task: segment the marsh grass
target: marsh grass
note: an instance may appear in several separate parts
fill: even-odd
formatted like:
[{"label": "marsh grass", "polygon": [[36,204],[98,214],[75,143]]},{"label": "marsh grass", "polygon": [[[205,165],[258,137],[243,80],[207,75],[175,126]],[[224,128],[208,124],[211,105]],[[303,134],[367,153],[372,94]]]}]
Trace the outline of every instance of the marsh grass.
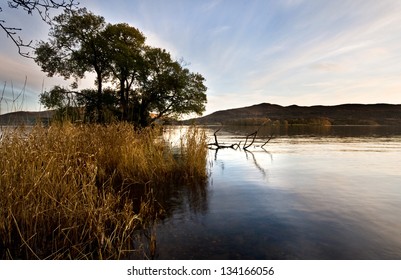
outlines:
[{"label": "marsh grass", "polygon": [[[68,122],[47,127],[35,126],[30,130],[16,129],[3,132],[0,142],[0,253],[1,259],[125,259],[139,252],[141,246],[135,238],[135,232],[149,224],[154,217],[156,209],[150,194],[133,197],[134,189],[149,185],[153,188],[164,188],[179,181],[205,180],[207,176],[206,165],[206,138],[202,132],[196,128],[191,128],[181,142],[180,156],[174,155],[170,146],[163,140],[158,129],[146,129],[136,132],[130,124],[90,125],[73,125]],[[134,199],[140,205],[135,206]]]}]

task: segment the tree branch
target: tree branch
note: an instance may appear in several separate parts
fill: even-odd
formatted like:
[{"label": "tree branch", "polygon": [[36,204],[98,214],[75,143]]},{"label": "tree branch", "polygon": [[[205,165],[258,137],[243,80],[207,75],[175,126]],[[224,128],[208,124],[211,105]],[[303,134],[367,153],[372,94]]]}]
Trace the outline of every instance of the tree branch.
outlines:
[{"label": "tree branch", "polygon": [[219,149],[229,148],[233,149],[237,149],[239,147],[240,143],[236,143],[229,145],[222,145],[218,143],[217,136],[217,132],[219,132],[221,128],[220,128],[214,132],[215,143],[214,141],[214,143],[210,143],[207,145],[212,146],[216,146],[216,150]]},{"label": "tree branch", "polygon": [[[245,150],[251,146],[254,142],[255,141],[258,130],[252,133],[247,135],[246,138],[243,148]],[[251,136],[253,136],[251,143],[247,145],[248,139]]]},{"label": "tree branch", "polygon": [[[27,12],[31,16],[34,12],[38,13],[42,20],[51,25],[52,20],[50,15],[50,11],[56,9],[62,8],[68,10],[72,10],[80,4],[74,0],[64,0],[60,1],[50,0],[11,0],[13,1],[7,1],[9,9],[18,9],[20,8]],[[0,20],[0,26],[4,31],[6,33],[7,37],[11,39],[16,46],[20,55],[24,57],[33,59],[34,57],[30,55],[30,51],[24,51],[24,49],[35,49],[32,45],[32,40],[28,43],[24,43],[20,36],[17,36],[17,32],[22,30],[22,28],[12,27],[7,26],[5,20]],[[0,13],[4,11],[0,6]]]},{"label": "tree branch", "polygon": [[70,10],[79,5],[79,3],[74,0],[68,0],[70,1],[62,0],[59,4],[59,1],[49,0],[13,0],[8,2],[9,8],[17,9],[21,7],[26,12],[31,15],[35,10],[39,14],[43,21],[51,25],[52,20],[50,16],[50,10],[62,8]]},{"label": "tree branch", "polygon": [[34,49],[31,44],[32,44],[32,40],[27,44],[23,43],[22,39],[18,36],[18,38],[15,38],[16,32],[16,31],[20,31],[23,29],[19,28],[15,28],[7,27],[3,25],[4,21],[2,20],[0,20],[0,27],[6,32],[7,36],[8,37],[12,40],[17,47],[18,51],[19,54],[24,57],[29,58],[33,58],[30,54],[29,52],[25,52],[24,53],[23,48],[27,48]]}]

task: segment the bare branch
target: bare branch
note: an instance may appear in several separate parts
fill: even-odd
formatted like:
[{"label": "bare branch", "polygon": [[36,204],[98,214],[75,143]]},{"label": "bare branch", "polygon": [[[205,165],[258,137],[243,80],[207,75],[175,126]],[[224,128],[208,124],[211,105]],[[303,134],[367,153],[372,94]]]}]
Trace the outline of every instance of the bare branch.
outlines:
[{"label": "bare branch", "polygon": [[[217,137],[217,133],[222,129],[220,128],[214,132],[214,141],[213,143],[209,143],[208,146],[213,147],[215,147],[216,150],[224,148],[229,148],[236,149],[240,147],[241,143],[241,140],[239,143],[235,143],[230,145],[223,145],[219,143]],[[245,142],[242,148],[244,151],[248,151],[248,148],[252,146],[255,142],[257,135],[259,131],[262,126],[260,126],[255,132],[251,133],[246,136]],[[270,136],[260,147],[259,145],[255,145],[255,147],[259,147],[263,149],[266,144],[273,138],[274,138],[274,134],[272,132]],[[249,139],[252,138],[251,140]]]},{"label": "bare branch", "polygon": [[48,0],[13,0],[8,2],[9,9],[10,8],[16,9],[21,8],[29,14],[33,14],[35,11],[39,14],[43,21],[48,22],[46,23],[51,24],[50,10],[52,10],[61,8],[65,9],[70,10],[79,5],[79,3],[74,0],[65,1],[65,0],[60,1]]},{"label": "bare branch", "polygon": [[262,145],[261,146],[262,149],[274,136],[274,134],[272,133],[266,142]]},{"label": "bare branch", "polygon": [[[74,0],[63,0],[59,1],[51,0],[11,0],[13,1],[7,1],[9,9],[22,9],[30,15],[34,14],[36,12],[40,16],[42,20],[49,24],[52,22],[50,11],[53,10],[63,8],[61,9],[71,10],[77,7],[80,4]],[[28,58],[34,58],[30,54],[29,49],[33,50],[34,48],[32,45],[32,39],[29,43],[25,43],[20,37],[21,36],[17,36],[17,32],[23,30],[20,28],[7,26],[5,20],[0,20],[0,26],[4,31],[8,37],[12,40],[18,49],[18,53],[22,56]],[[0,13],[4,11],[0,6]]]},{"label": "bare branch", "polygon": [[[258,131],[258,130],[252,133],[247,135],[246,138],[243,148],[245,150],[251,146],[254,142],[256,138]],[[251,143],[247,145],[248,139],[251,136],[253,136]]]},{"label": "bare branch", "polygon": [[22,56],[28,58],[33,58],[32,55],[31,57],[29,52],[27,52],[23,51],[24,48],[28,48],[33,49],[35,48],[32,46],[32,40],[27,44],[23,43],[22,39],[18,36],[18,38],[15,37],[16,33],[16,31],[21,31],[21,29],[19,28],[15,28],[7,27],[3,25],[4,21],[1,20],[0,23],[0,27],[6,32],[7,36],[8,37],[12,40],[17,47],[18,49],[18,53]]},{"label": "bare branch", "polygon": [[221,128],[220,128],[214,132],[215,143],[214,141],[214,143],[210,143],[207,145],[212,146],[216,146],[216,150],[219,149],[223,149],[227,148],[236,149],[239,147],[240,143],[236,143],[229,145],[222,145],[218,143],[217,136],[217,132],[220,131]]}]

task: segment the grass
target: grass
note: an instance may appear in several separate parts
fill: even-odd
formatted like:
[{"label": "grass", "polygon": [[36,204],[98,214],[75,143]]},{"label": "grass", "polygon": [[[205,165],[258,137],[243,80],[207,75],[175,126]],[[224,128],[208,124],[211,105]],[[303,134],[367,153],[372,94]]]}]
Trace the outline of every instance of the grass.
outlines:
[{"label": "grass", "polygon": [[[5,259],[125,259],[137,254],[142,246],[135,237],[137,230],[146,226],[154,217],[155,211],[150,193],[140,195],[133,190],[146,186],[154,188],[165,188],[179,181],[187,185],[190,181],[203,180],[207,177],[206,164],[206,155],[207,151],[205,134],[196,128],[191,128],[182,140],[179,155],[174,154],[172,148],[161,138],[159,129],[146,129],[139,131],[134,131],[131,125],[122,123],[104,126],[100,125],[75,125],[65,123],[52,125],[48,128],[37,126],[28,131],[24,129],[15,129],[4,132],[0,144],[0,258]],[[134,201],[139,202],[136,207]]]}]

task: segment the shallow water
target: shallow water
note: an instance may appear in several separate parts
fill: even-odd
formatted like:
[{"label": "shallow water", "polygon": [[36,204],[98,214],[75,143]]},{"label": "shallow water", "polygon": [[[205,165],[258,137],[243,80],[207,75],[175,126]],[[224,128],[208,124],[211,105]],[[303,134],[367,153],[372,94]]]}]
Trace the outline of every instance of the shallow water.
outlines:
[{"label": "shallow water", "polygon": [[[340,129],[319,134],[284,134],[271,140],[264,148],[251,146],[248,151],[228,149],[210,150],[208,164],[210,175],[209,181],[195,190],[183,186],[168,195],[162,203],[169,214],[156,225],[157,244],[157,258],[162,259],[401,259],[401,136],[386,129],[378,133],[376,129],[369,128],[363,133],[363,128],[351,129],[347,126],[345,133],[339,133]],[[228,129],[218,133],[219,142],[233,143],[244,139],[245,131]],[[210,142],[214,142],[212,134],[215,128],[209,128]],[[265,137],[256,140],[256,145],[263,144]]]}]

